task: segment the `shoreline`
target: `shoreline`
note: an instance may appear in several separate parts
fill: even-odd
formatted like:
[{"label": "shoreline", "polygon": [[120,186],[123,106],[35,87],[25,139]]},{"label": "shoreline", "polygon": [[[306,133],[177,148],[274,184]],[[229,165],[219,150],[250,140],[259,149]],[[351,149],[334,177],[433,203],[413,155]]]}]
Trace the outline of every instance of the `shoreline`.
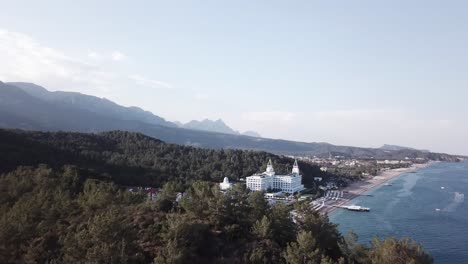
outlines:
[{"label": "shoreline", "polygon": [[425,168],[435,163],[435,161],[430,161],[423,164],[414,164],[407,168],[401,168],[384,171],[375,176],[370,177],[366,179],[357,181],[348,186],[341,190],[344,194],[342,198],[335,203],[331,204],[320,211],[324,214],[327,215],[340,208],[334,206],[341,206],[346,204],[358,197],[371,190],[381,186],[386,183],[390,180],[398,177],[406,173],[416,171],[420,169]]}]

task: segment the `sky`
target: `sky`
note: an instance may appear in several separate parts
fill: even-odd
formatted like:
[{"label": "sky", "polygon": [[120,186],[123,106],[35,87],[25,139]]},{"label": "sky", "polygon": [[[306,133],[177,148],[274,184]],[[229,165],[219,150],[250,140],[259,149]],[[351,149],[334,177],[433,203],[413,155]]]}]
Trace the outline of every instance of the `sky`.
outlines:
[{"label": "sky", "polygon": [[366,0],[320,1],[243,1],[190,1],[44,0],[40,1],[0,0],[0,81],[31,81],[50,90],[75,91],[106,98],[126,106],[139,106],[171,121],[183,121],[220,118],[237,131],[255,130],[265,137],[367,147],[378,147],[384,144],[394,144],[456,154],[468,154],[468,1],[397,0],[387,1]]}]

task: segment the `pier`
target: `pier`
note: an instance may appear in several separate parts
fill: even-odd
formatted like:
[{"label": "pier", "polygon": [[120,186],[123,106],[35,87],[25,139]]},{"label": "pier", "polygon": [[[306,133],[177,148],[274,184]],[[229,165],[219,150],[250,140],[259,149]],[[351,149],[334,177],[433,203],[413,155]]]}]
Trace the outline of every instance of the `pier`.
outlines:
[{"label": "pier", "polygon": [[352,211],[369,212],[370,210],[370,208],[366,207],[359,206],[355,205],[350,205],[352,206],[334,206],[334,207],[346,209]]}]

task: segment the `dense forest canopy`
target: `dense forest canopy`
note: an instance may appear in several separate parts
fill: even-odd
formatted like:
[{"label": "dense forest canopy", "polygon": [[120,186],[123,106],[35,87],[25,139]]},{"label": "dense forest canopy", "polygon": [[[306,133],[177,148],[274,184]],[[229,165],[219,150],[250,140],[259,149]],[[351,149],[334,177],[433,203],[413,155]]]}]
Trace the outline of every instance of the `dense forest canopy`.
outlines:
[{"label": "dense forest canopy", "polygon": [[155,202],[145,202],[144,194],[134,194],[123,190],[111,182],[87,178],[87,172],[72,166],[55,169],[42,165],[36,168],[21,167],[0,177],[0,263],[288,263],[292,264],[311,263],[431,263],[432,259],[419,245],[409,239],[399,240],[393,239],[381,240],[377,238],[368,246],[358,244],[356,235],[352,233],[343,237],[326,217],[311,209],[307,203],[298,203],[295,207],[296,217],[291,217],[289,206],[278,203],[272,206],[267,203],[260,192],[249,192],[244,185],[238,185],[224,195],[217,186],[201,181],[195,181],[186,191],[182,199],[177,204],[176,199],[177,184],[173,182],[166,183],[159,199]]},{"label": "dense forest canopy", "polygon": [[[328,218],[311,209],[307,202],[298,202],[293,208],[282,203],[268,204],[261,192],[250,192],[242,183],[223,194],[213,181],[220,181],[225,175],[237,179],[262,169],[266,160],[272,158],[278,171],[286,172],[292,160],[262,152],[200,149],[167,144],[140,134],[123,132],[112,132],[97,134],[28,132],[0,130],[0,255],[0,263],[269,263],[392,263],[432,263],[432,259],[420,245],[409,239],[399,240],[393,238],[382,240],[377,238],[368,245],[358,244],[356,234],[343,235],[338,232],[336,225],[329,222]],[[163,186],[157,201],[147,201],[145,193],[130,193],[122,185]],[[300,163],[307,181],[319,173],[316,167]],[[185,192],[179,201],[176,194]]]},{"label": "dense forest canopy", "polygon": [[[137,133],[117,131],[94,134],[63,132],[28,132],[16,130],[0,130],[0,172],[6,172],[15,168],[20,165],[37,165],[42,163],[57,167],[69,164],[80,166],[89,169],[99,177],[109,177],[116,183],[124,185],[134,185],[159,187],[167,181],[179,181],[185,184],[197,180],[221,182],[224,176],[236,181],[257,172],[264,170],[268,159],[273,159],[276,172],[287,173],[292,169],[293,160],[264,152],[236,150],[211,150],[165,143],[159,140]],[[306,163],[299,163],[303,176],[303,183],[308,187],[314,187],[313,177],[319,176],[324,177],[329,176],[317,167]]]}]

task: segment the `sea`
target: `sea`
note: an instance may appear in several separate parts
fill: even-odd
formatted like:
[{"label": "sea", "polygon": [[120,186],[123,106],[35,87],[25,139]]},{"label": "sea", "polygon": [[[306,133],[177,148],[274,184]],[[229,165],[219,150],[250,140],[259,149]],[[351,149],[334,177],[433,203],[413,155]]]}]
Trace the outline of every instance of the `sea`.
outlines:
[{"label": "sea", "polygon": [[397,238],[410,237],[423,245],[424,249],[432,255],[435,263],[468,263],[468,205],[464,198],[468,191],[468,161],[459,163],[436,163],[412,173],[406,173],[389,181],[393,185],[389,186],[383,185],[364,193],[371,196],[361,196],[349,202],[348,205],[359,205],[371,208],[370,212],[355,212],[342,209],[337,209],[329,215],[331,222],[338,224],[340,232],[344,235],[348,234],[350,229],[357,234],[361,243],[369,243],[376,235],[382,238],[393,236]]}]

